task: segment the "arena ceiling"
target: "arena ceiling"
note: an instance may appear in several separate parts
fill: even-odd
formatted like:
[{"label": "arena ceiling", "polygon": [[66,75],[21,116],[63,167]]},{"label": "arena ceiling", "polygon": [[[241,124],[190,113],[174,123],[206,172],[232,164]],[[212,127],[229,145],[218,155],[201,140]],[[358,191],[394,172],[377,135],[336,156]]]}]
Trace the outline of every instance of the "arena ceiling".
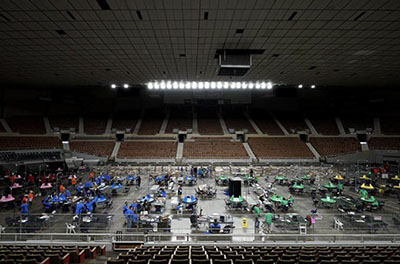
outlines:
[{"label": "arena ceiling", "polygon": [[216,51],[222,49],[256,49],[264,52],[253,56],[253,66],[245,76],[233,78],[242,81],[271,80],[276,83],[291,84],[304,83],[333,86],[384,86],[400,84],[400,0],[392,0],[226,0],[63,0],[0,0],[0,81],[5,84],[16,85],[92,86],[119,83],[142,84],[152,80],[223,80],[227,78],[217,76],[217,66]]}]

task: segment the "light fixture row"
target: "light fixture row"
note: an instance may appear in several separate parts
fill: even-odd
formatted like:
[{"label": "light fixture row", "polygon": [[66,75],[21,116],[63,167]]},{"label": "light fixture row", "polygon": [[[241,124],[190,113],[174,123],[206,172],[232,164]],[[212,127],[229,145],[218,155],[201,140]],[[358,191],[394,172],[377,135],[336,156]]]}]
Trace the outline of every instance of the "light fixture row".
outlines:
[{"label": "light fixture row", "polygon": [[[302,85],[304,84],[299,84],[298,87],[300,89],[306,86]],[[316,88],[316,85],[310,85],[309,87],[312,89]]]},{"label": "light fixture row", "polygon": [[181,81],[155,81],[147,83],[147,88],[151,90],[184,90],[184,89],[188,90],[219,89],[219,90],[224,89],[244,89],[242,90],[249,89],[273,89],[273,82],[230,82],[224,81],[226,82],[219,81],[215,82],[213,81],[209,82],[205,81],[185,81],[187,82]]},{"label": "light fixture row", "polygon": [[[113,89],[115,89],[119,87],[117,84],[112,84],[109,86]],[[126,83],[122,85],[123,88],[128,89],[130,87],[128,83],[127,85]]]}]

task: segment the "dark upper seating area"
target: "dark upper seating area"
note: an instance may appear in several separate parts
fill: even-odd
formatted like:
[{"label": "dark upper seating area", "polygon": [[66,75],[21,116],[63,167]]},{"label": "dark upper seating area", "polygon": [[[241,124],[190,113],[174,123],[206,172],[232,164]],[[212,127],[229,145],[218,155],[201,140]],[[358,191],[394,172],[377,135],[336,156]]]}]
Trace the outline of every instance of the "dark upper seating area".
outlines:
[{"label": "dark upper seating area", "polygon": [[6,130],[1,122],[0,123],[0,134],[2,132],[6,132]]},{"label": "dark upper seating area", "polygon": [[304,120],[303,116],[295,112],[277,112],[275,113],[276,117],[286,129],[289,134],[297,133],[299,131],[304,131],[307,129],[309,129],[307,125]]},{"label": "dark upper seating area", "polygon": [[133,114],[129,115],[125,114],[126,115],[119,115],[114,117],[113,119],[111,128],[120,131],[126,131],[126,129],[130,129],[130,133],[133,133],[138,119],[139,118],[137,114]]},{"label": "dark upper seating area", "polygon": [[322,116],[320,115],[308,115],[308,118],[317,132],[318,134],[327,135],[339,135],[340,133],[335,120],[335,117],[327,114]]},{"label": "dark upper seating area", "polygon": [[284,158],[313,158],[313,155],[304,142],[298,138],[288,137],[273,137],[263,138],[251,137],[247,140],[256,157],[261,158],[275,159]]},{"label": "dark upper seating area", "polygon": [[357,131],[364,131],[368,128],[373,128],[373,120],[371,117],[364,115],[352,115],[346,114],[348,115],[342,115],[341,118],[342,123],[346,133],[350,133],[348,128],[354,128],[356,132]]},{"label": "dark upper seating area", "polygon": [[400,135],[400,116],[384,116],[380,118],[381,133],[388,135]]},{"label": "dark upper seating area", "polygon": [[78,132],[79,124],[79,117],[77,116],[50,116],[48,117],[51,127],[54,128],[52,129],[57,128],[65,130],[69,130],[70,128],[74,128],[76,132],[77,130]]},{"label": "dark upper seating area", "polygon": [[395,150],[400,150],[400,138],[398,137],[394,138],[374,138],[376,137],[372,138],[368,141],[368,145],[370,149],[376,149]]},{"label": "dark upper seating area", "polygon": [[236,131],[243,131],[245,128],[250,134],[254,134],[256,133],[253,127],[246,116],[244,114],[242,109],[228,109],[230,110],[225,110],[222,115],[226,125],[227,129],[233,129]]},{"label": "dark upper seating area", "polygon": [[105,117],[85,117],[84,120],[84,131],[86,134],[95,135],[100,135],[105,133],[105,131],[107,124],[107,118]]},{"label": "dark upper seating area", "polygon": [[166,130],[166,133],[173,133],[173,129],[185,130],[190,129],[192,128],[193,124],[193,114],[192,116],[191,108],[182,108],[178,109],[175,109],[171,110]]},{"label": "dark upper seating area", "polygon": [[0,137],[0,150],[6,150],[29,149],[50,149],[61,148],[61,142],[59,138],[55,137],[19,137],[12,136],[10,137]]},{"label": "dark upper seating area", "polygon": [[208,108],[206,109],[200,109],[197,111],[198,129],[199,134],[208,135],[222,135],[223,131],[215,108]]},{"label": "dark upper seating area", "polygon": [[342,154],[346,154],[361,151],[360,142],[355,138],[330,137],[325,137],[321,138],[315,137],[311,137],[310,142],[318,152],[322,156],[332,156]]},{"label": "dark upper seating area", "polygon": [[164,113],[162,110],[158,109],[147,109],[145,112],[138,134],[145,135],[154,135],[159,133],[162,124],[164,119]]},{"label": "dark upper seating area", "polygon": [[114,147],[115,143],[114,141],[73,141],[71,142],[70,143],[70,147],[71,151],[79,152],[102,157],[107,157],[111,155]]},{"label": "dark upper seating area", "polygon": [[307,264],[311,263],[326,264],[348,264],[352,263],[363,264],[381,264],[398,263],[400,260],[400,252],[398,246],[373,245],[369,246],[274,246],[244,245],[239,246],[209,245],[183,245],[175,246],[171,245],[163,246],[149,246],[138,247],[125,253],[120,253],[116,259],[109,259],[105,264]]},{"label": "dark upper seating area", "polygon": [[45,134],[46,132],[45,126],[44,124],[43,117],[39,116],[16,116],[14,117],[6,118],[6,121],[13,132],[23,134]]},{"label": "dark upper seating area", "polygon": [[265,134],[272,135],[282,135],[284,134],[280,127],[279,127],[275,121],[270,115],[269,113],[264,110],[255,110],[257,109],[251,111],[251,117],[256,124],[259,129]]},{"label": "dark upper seating area", "polygon": [[177,142],[167,141],[125,141],[121,143],[120,148],[118,154],[118,158],[144,159],[153,158],[175,158],[176,154],[177,146]]},{"label": "dark upper seating area", "polygon": [[194,141],[186,141],[184,145],[183,153],[183,157],[188,158],[248,158],[248,155],[241,142],[234,141],[230,138],[218,137],[209,137],[205,138],[194,138]]}]

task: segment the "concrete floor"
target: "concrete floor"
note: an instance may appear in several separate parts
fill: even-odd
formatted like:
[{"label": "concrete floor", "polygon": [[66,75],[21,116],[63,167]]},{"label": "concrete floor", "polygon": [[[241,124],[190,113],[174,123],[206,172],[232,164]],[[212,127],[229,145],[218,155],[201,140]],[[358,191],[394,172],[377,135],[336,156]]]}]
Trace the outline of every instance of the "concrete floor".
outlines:
[{"label": "concrete floor", "polygon": [[[228,240],[232,242],[249,241],[254,240],[253,234],[263,234],[263,230],[255,230],[254,225],[254,217],[252,213],[248,212],[226,212],[223,191],[226,187],[216,185],[213,177],[199,179],[198,184],[208,184],[217,188],[217,196],[215,199],[199,200],[198,209],[202,209],[204,215],[210,215],[214,213],[218,213],[222,214],[229,213],[233,216],[235,228],[232,237]],[[126,232],[124,225],[125,219],[122,213],[122,206],[125,201],[130,202],[142,197],[148,193],[150,187],[153,183],[149,181],[148,173],[143,173],[142,178],[142,188],[138,190],[132,187],[129,193],[125,194],[120,194],[113,198],[113,207],[107,212],[114,215],[113,221],[107,230],[98,230],[95,232],[106,233],[115,233],[118,231],[131,234],[131,232]],[[306,232],[309,234],[341,234],[360,233],[360,231],[338,231],[333,229],[333,215],[338,214],[337,209],[319,209],[319,216],[314,227]],[[396,234],[400,232],[391,219],[393,214],[400,213],[399,209],[398,200],[394,198],[385,198],[385,206],[382,210],[375,213],[365,213],[381,216],[383,220],[389,224],[389,228],[378,232],[381,234]],[[171,208],[170,199],[167,199],[165,214],[169,214],[173,215],[172,225],[172,236],[167,240],[178,241],[181,234],[191,234],[189,215],[178,216],[172,212]],[[66,233],[65,222],[70,223],[72,219],[72,214],[63,214],[57,213],[51,220],[49,227],[43,230],[44,233]],[[288,213],[296,213],[304,217],[308,214],[313,207],[311,199],[308,195],[294,195],[295,203]],[[278,169],[271,169],[263,172],[264,176],[260,177],[259,185],[265,187],[267,183],[266,178],[268,177],[268,182],[273,182],[273,175],[283,171]],[[242,195],[245,199],[250,197],[257,201],[256,196],[251,187],[246,187],[242,185]],[[30,209],[30,213],[42,213],[41,197],[36,197],[33,207]],[[271,234],[298,234],[298,231],[293,231],[283,230],[273,226]],[[289,195],[287,186],[275,185],[277,195],[283,194],[287,198]],[[193,195],[195,186],[183,186],[183,195]],[[13,211],[2,210],[0,220],[1,224],[5,226],[4,220],[5,216],[13,214]],[[325,174],[334,173],[328,170],[326,173],[321,171],[320,180],[321,185],[326,183]],[[351,196],[360,197],[357,193],[350,191],[347,186],[344,193]],[[242,228],[242,217],[246,217],[248,222],[247,228]],[[312,169],[306,167],[301,169],[301,173]],[[300,168],[291,168],[292,173]],[[97,213],[102,213],[106,210],[97,210]],[[83,173],[82,176],[86,178],[88,173]],[[219,172],[226,175],[229,172]],[[290,172],[290,170],[282,170],[285,172]],[[6,239],[3,235],[0,239]],[[383,198],[377,196],[378,200]],[[6,233],[11,231],[6,229]]]}]

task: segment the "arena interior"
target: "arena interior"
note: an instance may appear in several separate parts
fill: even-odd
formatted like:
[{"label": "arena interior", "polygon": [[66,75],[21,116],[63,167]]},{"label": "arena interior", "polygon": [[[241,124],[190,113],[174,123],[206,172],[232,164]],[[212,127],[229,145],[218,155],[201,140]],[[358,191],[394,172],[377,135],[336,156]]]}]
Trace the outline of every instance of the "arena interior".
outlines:
[{"label": "arena interior", "polygon": [[400,263],[400,106],[400,0],[140,0],[1,0],[0,7],[0,263],[15,264],[103,263],[110,264],[237,264],[358,263],[363,264]]}]

